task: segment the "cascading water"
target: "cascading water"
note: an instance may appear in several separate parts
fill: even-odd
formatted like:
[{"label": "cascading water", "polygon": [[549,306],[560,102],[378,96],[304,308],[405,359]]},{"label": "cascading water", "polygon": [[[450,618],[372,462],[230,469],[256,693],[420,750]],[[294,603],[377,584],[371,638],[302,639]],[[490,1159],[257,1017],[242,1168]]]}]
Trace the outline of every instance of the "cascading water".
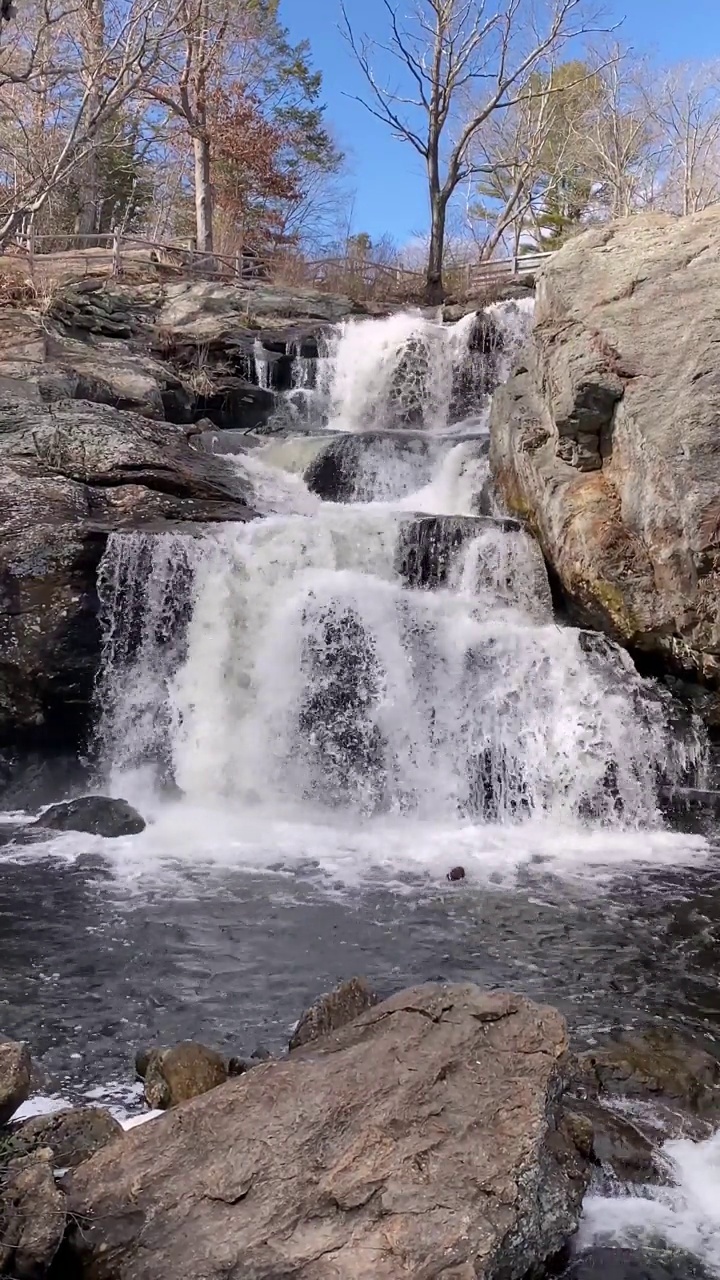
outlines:
[{"label": "cascading water", "polygon": [[[688,764],[671,745],[664,703],[615,646],[554,623],[547,575],[536,543],[513,521],[470,518],[487,477],[487,461],[476,434],[484,430],[487,384],[513,358],[529,309],[509,304],[450,328],[415,313],[339,326],[330,340],[311,393],[316,422],[356,434],[375,429],[353,446],[360,458],[354,504],[318,503],[296,478],[286,477],[277,494],[262,478],[279,473],[267,463],[290,444],[270,444],[244,464],[264,510],[294,513],[188,535],[116,534],[110,538],[100,577],[105,645],[99,691],[99,737],[107,765],[114,774],[149,770],[172,779],[191,802],[263,804],[278,812],[412,815],[419,820],[510,822],[536,817],[636,826],[655,823],[659,768],[671,776]],[[456,443],[446,434],[456,418],[453,401],[463,380],[476,394],[469,438]],[[376,432],[389,421],[423,428],[423,434]]]}]

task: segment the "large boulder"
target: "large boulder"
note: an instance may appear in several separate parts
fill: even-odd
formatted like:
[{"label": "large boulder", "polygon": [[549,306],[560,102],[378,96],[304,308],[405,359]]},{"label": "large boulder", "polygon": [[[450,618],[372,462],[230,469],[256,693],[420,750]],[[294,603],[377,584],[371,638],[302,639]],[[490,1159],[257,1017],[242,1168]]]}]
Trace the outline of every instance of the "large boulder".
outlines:
[{"label": "large boulder", "polygon": [[[511,381],[495,394],[491,416],[491,465],[508,510],[529,520],[577,618],[699,683],[720,690],[720,451],[716,445],[719,389],[717,283],[720,264],[720,208],[682,219],[657,215],[639,216],[584,233],[554,256],[538,280],[533,339]],[[720,715],[720,698],[713,699],[714,716]]]},{"label": "large boulder", "polygon": [[191,450],[183,430],[108,406],[67,400],[50,405],[0,392],[0,744],[73,745],[84,731],[100,653],[96,572],[110,532],[188,523],[249,519],[254,513],[249,505],[250,489],[229,461]]},{"label": "large boulder", "polygon": [[563,1122],[562,1102],[567,1056],[567,1032],[561,1014],[507,993],[485,993],[471,985],[430,985],[399,993],[326,1038],[294,1052],[289,1059],[264,1064],[127,1135],[69,1174],[65,1181],[71,1220],[78,1223],[66,1243],[75,1275],[101,1280],[206,1280],[231,1276],[260,1280],[281,1276],[309,1280],[386,1280],[522,1276],[560,1249],[577,1225],[588,1171]]},{"label": "large boulder", "polygon": [[302,1015],[293,1033],[289,1045],[291,1051],[317,1040],[343,1027],[378,1003],[378,998],[363,978],[352,978],[341,983],[333,990],[320,996]]}]

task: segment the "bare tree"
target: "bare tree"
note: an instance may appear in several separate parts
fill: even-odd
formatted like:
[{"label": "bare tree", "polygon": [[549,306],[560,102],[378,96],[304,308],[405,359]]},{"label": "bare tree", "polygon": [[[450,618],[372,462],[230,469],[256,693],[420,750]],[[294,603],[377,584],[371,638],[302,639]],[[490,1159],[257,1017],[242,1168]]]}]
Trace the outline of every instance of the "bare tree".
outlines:
[{"label": "bare tree", "polygon": [[[388,15],[389,33],[387,41],[379,44],[357,36],[343,7],[344,31],[369,87],[369,97],[357,99],[421,156],[427,172],[431,227],[425,289],[430,303],[441,299],[443,254],[448,204],[459,185],[476,171],[472,153],[472,142],[493,113],[501,112],[514,105],[532,73],[555,61],[561,48],[589,32],[601,30],[598,14],[587,11],[585,0],[551,0],[544,22],[538,20],[531,0],[501,0],[496,5],[487,0],[418,0],[413,17],[403,20],[392,0],[382,0]],[[403,75],[403,85],[397,89],[379,80],[373,65],[377,50],[391,56]]]},{"label": "bare tree", "polygon": [[649,112],[658,130],[660,186],[654,201],[663,207],[684,215],[698,211],[720,200],[720,67],[714,64],[695,66],[683,65],[668,71],[657,88],[657,79],[647,88],[646,99]]},{"label": "bare tree", "polygon": [[[125,104],[132,100],[148,76],[170,34],[167,12],[160,15],[158,0],[119,0],[112,25],[103,11],[103,39],[94,39],[92,57],[86,60],[82,51],[88,47],[78,36],[85,7],[83,0],[69,0],[63,8],[51,4],[51,0],[45,0],[27,16],[27,20],[3,45],[0,60],[0,117],[3,127],[4,206],[0,218],[0,248],[37,215],[60,185],[97,151],[99,135],[117,121]],[[82,52],[78,60],[72,57],[73,46]]]}]

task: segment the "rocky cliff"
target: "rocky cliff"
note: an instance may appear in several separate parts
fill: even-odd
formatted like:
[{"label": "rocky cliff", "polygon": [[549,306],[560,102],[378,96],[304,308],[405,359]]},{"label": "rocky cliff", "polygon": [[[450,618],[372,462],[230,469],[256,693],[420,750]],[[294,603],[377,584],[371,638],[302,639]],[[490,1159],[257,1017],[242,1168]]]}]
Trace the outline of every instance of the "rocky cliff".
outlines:
[{"label": "rocky cliff", "polygon": [[687,219],[658,216],[638,217],[585,233],[566,246],[545,269],[538,283],[533,340],[510,382],[495,394],[491,425],[491,464],[508,511],[527,519],[537,535],[574,617],[613,636],[652,664],[713,692],[700,700],[709,719],[720,723],[720,314],[720,210],[712,209]]}]

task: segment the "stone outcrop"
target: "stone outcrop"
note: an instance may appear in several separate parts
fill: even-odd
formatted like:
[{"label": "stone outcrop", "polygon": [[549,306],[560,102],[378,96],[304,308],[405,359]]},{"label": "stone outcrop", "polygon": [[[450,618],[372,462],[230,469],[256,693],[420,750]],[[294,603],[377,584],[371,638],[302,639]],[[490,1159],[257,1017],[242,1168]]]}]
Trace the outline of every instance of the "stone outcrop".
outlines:
[{"label": "stone outcrop", "polygon": [[[689,218],[640,216],[579,235],[549,262],[538,281],[533,340],[513,378],[494,397],[491,419],[491,465],[509,512],[527,519],[539,538],[576,619],[600,629],[686,679],[720,690],[720,457],[717,445],[717,418],[720,390],[716,293],[720,258],[720,211],[716,207]],[[720,698],[715,698],[707,714],[720,717]]]},{"label": "stone outcrop", "polygon": [[307,1280],[388,1280],[523,1276],[561,1248],[577,1225],[588,1166],[572,1140],[562,1109],[568,1047],[565,1026],[559,1013],[506,993],[484,993],[472,985],[429,985],[400,993],[336,1032],[292,1053],[287,1060],[265,1063],[108,1146],[65,1178],[70,1227],[66,1261],[76,1275],[101,1280],[187,1280],[268,1280],[281,1276]]},{"label": "stone outcrop", "polygon": [[230,462],[191,449],[182,429],[103,405],[67,400],[51,404],[0,394],[0,742],[39,741],[46,749],[59,739],[72,745],[84,728],[100,653],[96,571],[110,531],[161,526],[165,523],[250,519],[249,489]]}]

